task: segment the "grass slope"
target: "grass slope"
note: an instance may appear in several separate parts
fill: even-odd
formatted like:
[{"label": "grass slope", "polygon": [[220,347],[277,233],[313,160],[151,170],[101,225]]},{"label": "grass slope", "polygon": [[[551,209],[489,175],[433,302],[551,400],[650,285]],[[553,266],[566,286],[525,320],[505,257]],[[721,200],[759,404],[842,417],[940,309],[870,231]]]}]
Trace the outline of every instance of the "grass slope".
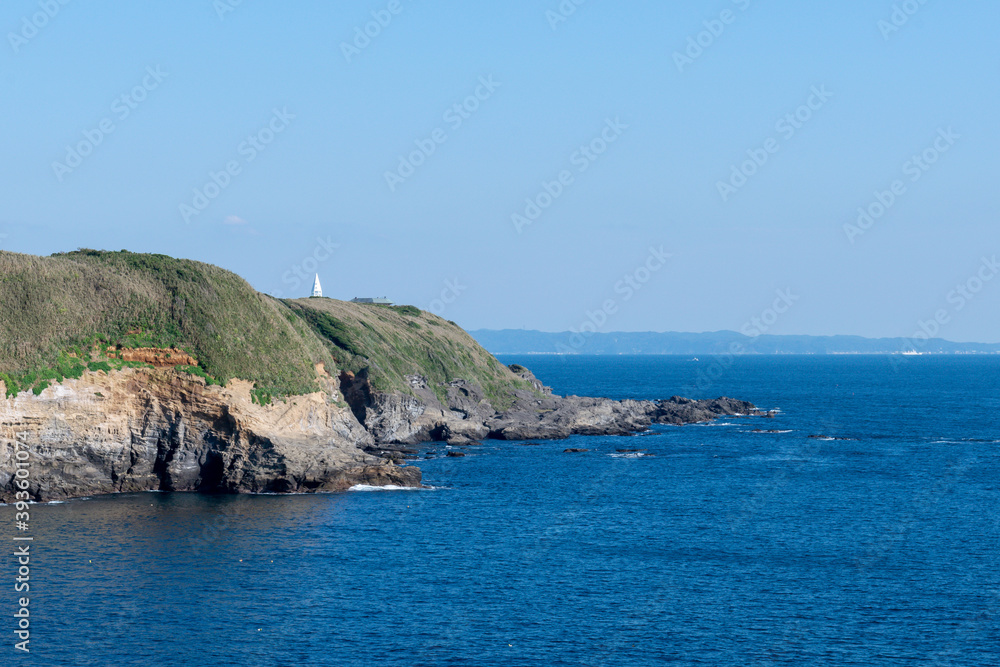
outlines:
[{"label": "grass slope", "polygon": [[307,298],[286,301],[287,305],[325,340],[339,368],[356,372],[367,368],[372,386],[381,391],[411,392],[406,375],[423,375],[440,398],[444,399],[447,383],[458,378],[478,382],[495,408],[509,407],[511,387],[530,389],[529,385],[519,378],[474,341],[469,334],[453,323],[411,306],[392,307],[352,303],[326,298]]},{"label": "grass slope", "polygon": [[40,392],[48,382],[79,376],[85,365],[106,364],[111,369],[127,365],[92,355],[96,345],[123,348],[153,347],[182,349],[197,359],[200,366],[177,369],[224,383],[233,377],[254,382],[260,398],[308,393],[317,389],[314,364],[323,362],[332,374],[338,368],[359,372],[365,369],[378,390],[411,392],[404,375],[423,375],[442,397],[447,383],[458,378],[478,382],[498,408],[508,403],[511,388],[526,385],[456,325],[409,306],[391,308],[322,299],[277,300],[257,292],[241,277],[212,265],[160,255],[83,250],[43,258],[0,251],[0,379],[10,388]]}]

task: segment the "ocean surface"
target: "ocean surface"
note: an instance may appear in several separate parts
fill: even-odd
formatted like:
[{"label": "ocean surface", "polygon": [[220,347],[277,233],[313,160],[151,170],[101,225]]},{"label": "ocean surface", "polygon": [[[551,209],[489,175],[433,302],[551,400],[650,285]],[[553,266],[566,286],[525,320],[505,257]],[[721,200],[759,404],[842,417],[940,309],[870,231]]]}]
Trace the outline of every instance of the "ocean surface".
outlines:
[{"label": "ocean surface", "polygon": [[[488,442],[462,458],[445,458],[443,444],[421,447],[426,491],[350,491],[334,495],[222,497],[149,493],[34,506],[30,656],[13,651],[14,558],[4,557],[2,665],[242,665],[999,665],[1000,647],[1000,357],[895,357],[860,356],[707,358],[703,357],[502,357],[527,366],[559,393],[634,398],[733,396],[778,411],[775,418],[731,418],[704,425],[659,428],[635,437],[582,437],[542,443]],[[14,507],[0,507],[7,543],[11,544]]]}]

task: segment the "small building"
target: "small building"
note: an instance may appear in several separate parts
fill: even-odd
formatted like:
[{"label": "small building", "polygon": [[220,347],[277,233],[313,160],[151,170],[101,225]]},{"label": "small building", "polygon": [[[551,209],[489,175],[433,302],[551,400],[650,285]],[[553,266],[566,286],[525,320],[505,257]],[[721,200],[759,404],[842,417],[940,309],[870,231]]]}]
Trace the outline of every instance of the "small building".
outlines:
[{"label": "small building", "polygon": [[385,297],[379,298],[360,298],[356,297],[350,302],[354,303],[363,304],[385,305],[389,306],[393,305],[393,302]]}]

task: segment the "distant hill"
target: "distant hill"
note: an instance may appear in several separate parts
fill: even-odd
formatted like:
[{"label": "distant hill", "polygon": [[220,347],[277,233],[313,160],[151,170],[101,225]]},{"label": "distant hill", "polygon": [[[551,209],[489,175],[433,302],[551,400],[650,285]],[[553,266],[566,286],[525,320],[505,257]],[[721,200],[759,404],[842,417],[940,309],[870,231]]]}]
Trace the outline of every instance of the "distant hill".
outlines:
[{"label": "distant hill", "polygon": [[917,352],[929,354],[1000,354],[1000,344],[958,343],[936,338],[929,339],[887,338],[876,339],[854,336],[765,335],[750,337],[734,331],[723,331],[703,333],[655,332],[623,332],[580,334],[569,332],[556,333],[511,329],[471,331],[471,335],[492,354],[674,355],[718,355],[731,353],[746,354],[899,354],[903,352]]}]

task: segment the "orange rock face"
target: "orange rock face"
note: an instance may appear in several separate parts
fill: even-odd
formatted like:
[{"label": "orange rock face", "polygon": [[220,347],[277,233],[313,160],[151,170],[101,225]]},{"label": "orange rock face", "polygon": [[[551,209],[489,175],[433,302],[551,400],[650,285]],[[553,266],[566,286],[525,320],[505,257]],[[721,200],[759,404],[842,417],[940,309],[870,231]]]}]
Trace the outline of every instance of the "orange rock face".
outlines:
[{"label": "orange rock face", "polygon": [[151,364],[158,367],[185,365],[197,365],[197,361],[185,352],[174,349],[146,348],[134,348],[117,351],[116,356],[125,361],[142,362]]}]

